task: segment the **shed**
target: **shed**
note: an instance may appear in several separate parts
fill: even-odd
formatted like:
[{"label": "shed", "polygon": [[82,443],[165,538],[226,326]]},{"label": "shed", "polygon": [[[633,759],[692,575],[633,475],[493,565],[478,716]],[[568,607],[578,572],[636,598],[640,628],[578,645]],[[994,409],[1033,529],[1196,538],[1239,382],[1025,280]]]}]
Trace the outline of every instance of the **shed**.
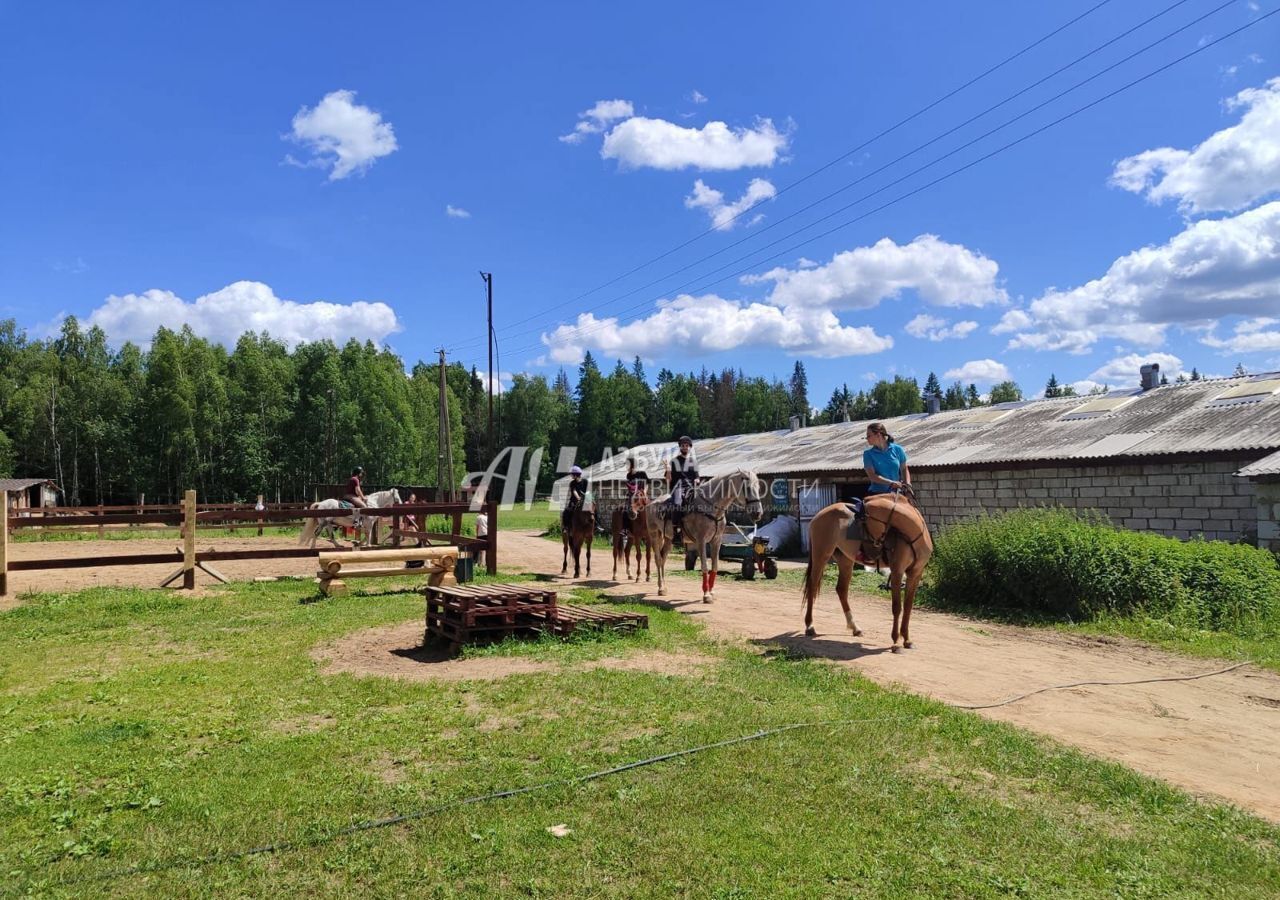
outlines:
[{"label": "shed", "polygon": [[9,508],[13,510],[57,506],[61,490],[50,478],[8,478],[0,480],[0,492],[6,492]]}]

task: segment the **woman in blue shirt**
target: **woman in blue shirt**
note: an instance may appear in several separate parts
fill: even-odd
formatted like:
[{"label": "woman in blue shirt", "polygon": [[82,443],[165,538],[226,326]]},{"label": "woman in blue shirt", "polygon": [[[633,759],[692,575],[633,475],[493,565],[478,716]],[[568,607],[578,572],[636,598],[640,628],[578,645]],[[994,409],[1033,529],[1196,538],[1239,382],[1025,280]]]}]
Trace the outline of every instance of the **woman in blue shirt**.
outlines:
[{"label": "woman in blue shirt", "polygon": [[910,494],[910,475],[907,464],[908,457],[906,452],[889,434],[883,424],[876,422],[867,427],[866,440],[870,446],[864,451],[863,458],[864,465],[869,481],[868,493],[875,494],[906,489],[905,493]]}]

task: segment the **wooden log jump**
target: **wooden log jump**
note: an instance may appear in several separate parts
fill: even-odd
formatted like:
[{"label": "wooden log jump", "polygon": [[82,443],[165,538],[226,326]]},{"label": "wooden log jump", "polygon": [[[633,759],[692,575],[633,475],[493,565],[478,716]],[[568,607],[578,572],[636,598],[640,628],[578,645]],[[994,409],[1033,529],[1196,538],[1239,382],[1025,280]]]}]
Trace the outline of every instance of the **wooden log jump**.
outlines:
[{"label": "wooden log jump", "polygon": [[[386,577],[412,575],[427,575],[429,586],[456,585],[455,569],[459,551],[458,547],[448,546],[364,551],[324,552],[318,554],[320,590],[326,596],[342,595],[348,592],[344,579],[359,577]],[[423,563],[417,567],[410,567],[408,563]],[[375,562],[383,565],[368,566]]]}]

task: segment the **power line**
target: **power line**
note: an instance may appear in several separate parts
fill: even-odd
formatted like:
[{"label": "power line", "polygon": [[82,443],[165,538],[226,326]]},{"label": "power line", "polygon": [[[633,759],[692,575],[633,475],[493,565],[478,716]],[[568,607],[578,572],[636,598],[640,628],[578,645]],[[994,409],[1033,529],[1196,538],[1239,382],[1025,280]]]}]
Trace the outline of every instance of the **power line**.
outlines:
[{"label": "power line", "polygon": [[[1185,4],[1188,0],[1175,0],[1175,2],[1046,75],[954,126],[874,169],[779,219],[667,274],[586,310],[594,312],[658,285],[672,277],[702,264],[734,248],[751,241],[852,188],[866,182],[919,152],[967,126],[1092,57],[1131,34]],[[1031,108],[872,192],[775,241],[757,248],[727,264],[733,265],[749,256],[816,225],[845,210],[960,152],[1078,89],[1233,4],[1237,0],[1226,0],[1215,8]],[[692,282],[706,277],[717,269],[694,278],[682,285],[667,291],[678,291]],[[526,335],[542,330],[535,328],[509,334],[509,337]]]},{"label": "power line", "polygon": [[[814,170],[777,190],[772,200],[827,170],[911,122],[1049,40],[1108,4],[1112,0],[1102,0],[1081,13],[955,88]],[[635,267],[574,297],[520,320],[513,322],[512,326],[520,325],[560,308],[573,304],[673,254],[718,230],[713,226]],[[727,221],[732,223],[770,200],[761,200],[736,214]]]},{"label": "power line", "polygon": [[[759,266],[778,259],[916,195],[1006,151],[1120,94],[1242,32],[1259,24],[1280,12],[1277,8],[1215,39],[1204,44],[1088,103],[910,191],[894,198],[870,210],[768,257],[756,261],[730,274],[713,280],[695,289],[694,293],[706,290],[720,283],[746,273]],[[766,246],[773,246],[860,202],[856,201]],[[615,321],[580,330],[576,336],[582,337],[619,323]],[[762,247],[712,272],[717,272],[758,252]],[[516,352],[520,353],[543,345],[536,343],[519,347]],[[628,309],[648,308],[648,301]],[[927,168],[946,157],[944,156],[920,169]]]}]

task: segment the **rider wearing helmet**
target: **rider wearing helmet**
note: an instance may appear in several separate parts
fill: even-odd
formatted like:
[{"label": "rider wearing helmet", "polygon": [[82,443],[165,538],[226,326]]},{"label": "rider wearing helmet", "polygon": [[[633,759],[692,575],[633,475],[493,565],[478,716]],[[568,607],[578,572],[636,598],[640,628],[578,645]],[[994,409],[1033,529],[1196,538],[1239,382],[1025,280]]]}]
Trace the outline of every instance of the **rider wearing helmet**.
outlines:
[{"label": "rider wearing helmet", "polygon": [[627,460],[628,466],[625,480],[628,496],[630,515],[634,518],[639,511],[647,502],[647,491],[648,475],[642,470],[638,469],[635,457],[630,455]]},{"label": "rider wearing helmet", "polygon": [[346,485],[346,492],[342,498],[356,508],[366,508],[368,504],[365,496],[362,490],[361,481],[364,471],[362,467],[356,465]]},{"label": "rider wearing helmet", "polygon": [[673,509],[675,534],[674,539],[678,540],[684,511],[692,498],[693,488],[698,484],[698,477],[692,439],[684,434],[678,440],[678,454],[669,461],[666,468],[666,479],[671,495],[671,504]]},{"label": "rider wearing helmet", "polygon": [[589,484],[583,476],[583,471],[580,466],[575,465],[570,468],[570,480],[568,486],[568,494],[562,516],[562,526],[567,530],[570,517],[584,507],[587,492],[589,488]]}]

